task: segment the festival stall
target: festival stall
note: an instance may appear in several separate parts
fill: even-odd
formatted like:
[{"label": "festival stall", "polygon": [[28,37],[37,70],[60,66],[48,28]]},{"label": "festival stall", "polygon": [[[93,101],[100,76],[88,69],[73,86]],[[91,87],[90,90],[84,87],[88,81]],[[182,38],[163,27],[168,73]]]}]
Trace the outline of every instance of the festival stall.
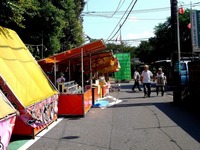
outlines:
[{"label": "festival stall", "polygon": [[[101,52],[97,52],[90,56],[85,56],[83,59],[84,69],[84,73],[89,74],[90,74],[91,71],[93,76],[89,78],[96,78],[96,80],[91,82],[93,83],[88,85],[87,86],[86,84],[85,89],[94,88],[92,89],[99,92],[95,92],[92,94],[99,93],[98,95],[94,95],[93,98],[94,99],[96,100],[103,97],[107,94],[109,93],[109,91],[110,83],[108,78],[110,73],[116,72],[119,71],[120,67],[118,59],[116,58],[115,57],[112,51],[105,51]],[[79,59],[75,61],[77,62],[75,63],[81,64],[81,60]],[[91,66],[90,68],[90,64],[91,62]],[[102,76],[103,78],[100,77]],[[97,72],[97,76],[96,74]],[[97,87],[99,88],[96,88]]]},{"label": "festival stall", "polygon": [[7,28],[0,27],[0,65],[1,63],[0,72],[0,86],[2,90],[5,94],[7,98],[14,107],[20,113],[16,118],[15,126],[12,134],[19,135],[24,135],[31,136],[34,138],[36,134],[47,127],[51,123],[57,119],[57,115],[58,105],[57,107],[58,99],[58,92],[54,85],[50,82],[46,75],[36,61],[20,38],[15,31],[11,30]]},{"label": "festival stall", "polygon": [[8,145],[10,141],[10,140],[13,130],[15,123],[17,111],[15,109],[6,97],[2,92],[0,89],[0,149],[2,150],[6,150],[8,149]]},{"label": "festival stall", "polygon": [[[103,40],[98,40],[84,45],[61,53],[38,61],[38,62],[46,73],[54,70],[54,73],[49,73],[54,75],[53,80],[54,84],[56,85],[56,80],[55,76],[62,72],[66,75],[67,82],[61,83],[58,85],[58,89],[60,92],[59,96],[58,109],[58,115],[73,116],[84,116],[88,112],[95,100],[100,97],[100,88],[98,84],[91,84],[92,79],[92,75],[94,72],[98,72],[99,66],[102,65],[106,66],[104,59],[99,56],[104,54],[98,52],[106,48],[105,44],[104,44]],[[92,66],[95,62],[99,65]],[[106,54],[110,56],[112,55],[110,52]],[[88,81],[89,85],[85,82]],[[79,78],[82,81],[78,81]]]},{"label": "festival stall", "polygon": [[119,71],[120,67],[118,59],[116,58],[115,57],[112,51],[108,51],[110,52],[103,52],[99,54],[97,58],[92,59],[92,70],[96,70],[99,74],[99,84],[101,88],[100,91],[100,98],[107,96],[105,95],[109,93],[109,89],[111,85],[108,78],[110,73],[116,72]]}]

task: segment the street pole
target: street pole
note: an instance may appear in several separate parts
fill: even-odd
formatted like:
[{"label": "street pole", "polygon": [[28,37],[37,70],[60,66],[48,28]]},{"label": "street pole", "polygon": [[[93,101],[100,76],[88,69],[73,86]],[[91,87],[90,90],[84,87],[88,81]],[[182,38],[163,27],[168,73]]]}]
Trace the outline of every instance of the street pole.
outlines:
[{"label": "street pole", "polygon": [[173,102],[177,103],[181,101],[181,86],[180,69],[180,43],[179,22],[177,4],[177,0],[171,0],[171,17],[172,23],[171,21],[172,26],[173,44],[172,62],[173,66],[172,65],[173,71]]},{"label": "street pole", "polygon": [[177,18],[177,44],[178,48],[178,52],[177,56],[178,54],[177,58],[178,56],[179,68],[179,73],[180,71],[180,62],[181,58],[180,53],[181,55],[180,48],[180,36],[179,23],[179,13],[177,8],[177,16],[176,14]]}]

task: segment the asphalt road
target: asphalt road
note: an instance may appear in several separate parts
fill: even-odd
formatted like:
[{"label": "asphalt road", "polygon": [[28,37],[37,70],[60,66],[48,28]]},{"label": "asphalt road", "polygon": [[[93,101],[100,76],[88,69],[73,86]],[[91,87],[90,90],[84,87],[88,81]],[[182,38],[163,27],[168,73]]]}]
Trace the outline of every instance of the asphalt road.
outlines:
[{"label": "asphalt road", "polygon": [[167,93],[163,96],[157,96],[153,88],[151,97],[147,98],[143,98],[143,92],[137,92],[133,93],[131,89],[132,83],[121,83],[121,87],[120,91],[116,91],[109,93],[107,100],[111,103],[106,107],[100,108],[92,107],[85,117],[79,118],[64,118],[54,127],[28,148],[28,150],[200,150],[200,114],[185,105],[176,105],[172,102],[173,98],[171,93]]}]

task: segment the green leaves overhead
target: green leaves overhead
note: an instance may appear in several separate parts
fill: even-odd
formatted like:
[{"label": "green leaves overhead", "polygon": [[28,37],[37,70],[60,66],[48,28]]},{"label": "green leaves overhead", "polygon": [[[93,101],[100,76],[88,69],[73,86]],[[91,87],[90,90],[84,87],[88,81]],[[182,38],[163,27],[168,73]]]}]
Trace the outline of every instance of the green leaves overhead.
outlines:
[{"label": "green leaves overhead", "polygon": [[6,27],[10,28],[16,31],[19,35],[25,44],[31,44],[31,51],[37,59],[41,59],[41,48],[36,45],[43,45],[49,50],[42,52],[45,57],[61,51],[69,49],[73,47],[80,46],[84,41],[82,35],[83,31],[82,23],[82,19],[80,15],[83,10],[84,4],[85,4],[84,0],[64,0],[60,1],[54,0],[48,1],[50,0],[18,0],[20,1],[12,0],[2,0],[0,4],[0,25]]},{"label": "green leaves overhead", "polygon": [[[151,38],[150,37],[148,41],[141,42],[141,44],[137,47],[137,51],[139,51],[138,55],[141,61],[148,63],[155,62],[153,61],[164,59],[171,59],[171,57],[176,48],[173,47],[172,34],[171,21],[171,17],[170,17],[163,23],[158,24],[154,29],[154,32],[155,36]],[[180,39],[180,43],[181,57],[191,56],[192,54],[191,34],[191,30],[187,27],[190,22],[190,10],[186,9],[184,14],[179,14],[179,21]]]}]

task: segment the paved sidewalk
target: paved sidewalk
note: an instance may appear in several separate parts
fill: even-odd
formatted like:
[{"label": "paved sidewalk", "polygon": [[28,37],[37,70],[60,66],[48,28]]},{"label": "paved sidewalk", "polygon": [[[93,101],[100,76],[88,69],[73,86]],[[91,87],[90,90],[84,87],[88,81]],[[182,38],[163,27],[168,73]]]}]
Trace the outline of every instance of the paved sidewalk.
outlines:
[{"label": "paved sidewalk", "polygon": [[110,102],[108,106],[100,108],[95,107],[91,108],[84,118],[64,118],[54,127],[28,148],[28,150],[40,150],[38,149],[47,150],[200,150],[200,116],[182,107],[177,106],[172,103],[173,98],[172,95],[167,93],[163,96],[157,96],[153,88],[152,91],[151,97],[147,98],[143,98],[143,92],[135,92],[131,91],[132,83],[120,83],[121,87],[120,91],[112,92],[104,99]]}]

